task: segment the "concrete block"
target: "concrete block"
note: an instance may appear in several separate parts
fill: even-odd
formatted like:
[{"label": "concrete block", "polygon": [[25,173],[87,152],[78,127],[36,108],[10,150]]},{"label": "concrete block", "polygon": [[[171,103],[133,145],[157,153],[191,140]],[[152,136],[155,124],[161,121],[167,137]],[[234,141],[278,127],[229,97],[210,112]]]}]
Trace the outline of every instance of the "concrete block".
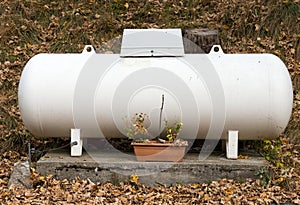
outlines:
[{"label": "concrete block", "polygon": [[125,157],[121,157],[116,153],[105,151],[90,153],[83,152],[82,157],[71,157],[68,150],[52,152],[48,153],[37,162],[37,171],[42,175],[52,174],[56,179],[74,179],[78,177],[82,179],[88,179],[94,182],[104,182],[109,181],[118,184],[119,182],[129,180],[131,174],[137,174],[140,182],[146,185],[154,186],[159,184],[172,185],[179,183],[183,184],[200,183],[223,179],[224,178],[242,180],[249,178],[256,178],[255,173],[262,168],[268,171],[268,163],[261,157],[254,153],[247,153],[249,159],[242,159],[232,160],[228,159],[222,154],[212,154],[207,160],[199,160],[197,153],[188,153],[182,162],[136,162],[134,154],[129,154]]}]

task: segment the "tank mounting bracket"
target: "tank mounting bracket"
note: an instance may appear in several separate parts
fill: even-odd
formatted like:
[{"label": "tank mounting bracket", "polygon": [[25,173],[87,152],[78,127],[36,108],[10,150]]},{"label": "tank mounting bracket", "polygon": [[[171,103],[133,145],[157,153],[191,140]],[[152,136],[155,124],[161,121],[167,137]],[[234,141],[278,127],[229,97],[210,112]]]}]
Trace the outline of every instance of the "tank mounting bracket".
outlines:
[{"label": "tank mounting bracket", "polygon": [[228,159],[237,159],[238,157],[238,131],[236,130],[229,130],[228,133],[228,137],[226,141],[226,155]]},{"label": "tank mounting bracket", "polygon": [[82,146],[83,142],[81,138],[80,137],[80,129],[71,129],[71,156],[81,156],[82,154]]}]

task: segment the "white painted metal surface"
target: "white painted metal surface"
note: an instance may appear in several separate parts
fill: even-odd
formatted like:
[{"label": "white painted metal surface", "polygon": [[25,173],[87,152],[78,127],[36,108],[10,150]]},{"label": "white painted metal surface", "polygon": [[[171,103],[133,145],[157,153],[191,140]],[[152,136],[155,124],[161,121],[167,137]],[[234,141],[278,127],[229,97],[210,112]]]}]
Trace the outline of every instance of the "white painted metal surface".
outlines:
[{"label": "white painted metal surface", "polygon": [[184,124],[181,138],[196,138],[204,139],[207,135],[214,122],[220,120],[217,126],[222,126],[220,136],[215,135],[210,139],[227,139],[228,130],[239,130],[239,140],[250,140],[275,138],[285,129],[290,117],[293,96],[290,76],[283,62],[273,54],[224,54],[219,46],[219,51],[212,50],[210,54],[187,54],[181,57],[154,57],[122,58],[117,54],[97,54],[93,51],[80,54],[40,54],[32,58],[27,64],[22,74],[19,89],[19,102],[22,118],[29,131],[38,136],[53,137],[70,136],[70,128],[81,129],[80,138],[93,137],[118,137],[126,135],[124,119],[138,112],[143,112],[149,115],[152,123],[149,129],[155,136],[158,129],[158,118],[161,105],[161,96],[164,95],[165,101],[163,118],[172,121],[181,120]]},{"label": "white painted metal surface", "polygon": [[230,159],[237,159],[238,157],[238,131],[236,130],[229,130],[228,133],[228,139],[226,141],[226,157]]},{"label": "white painted metal surface", "polygon": [[80,129],[71,129],[71,156],[80,156],[82,155],[82,151],[83,141],[80,136]]},{"label": "white painted metal surface", "polygon": [[137,56],[184,56],[184,50],[181,29],[125,29],[123,33],[121,51],[120,57]]}]

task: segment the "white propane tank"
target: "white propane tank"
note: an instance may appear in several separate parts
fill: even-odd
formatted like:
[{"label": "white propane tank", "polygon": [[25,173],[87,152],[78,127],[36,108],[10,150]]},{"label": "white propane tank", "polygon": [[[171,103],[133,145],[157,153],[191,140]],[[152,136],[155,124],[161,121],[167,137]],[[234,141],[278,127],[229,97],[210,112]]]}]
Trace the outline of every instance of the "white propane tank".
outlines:
[{"label": "white propane tank", "polygon": [[[181,33],[180,29],[142,30],[125,30],[123,37],[121,54],[97,54],[91,46],[87,46],[82,54],[38,54],[29,60],[22,74],[19,86],[19,104],[23,121],[30,132],[37,136],[50,137],[56,137],[69,136],[72,128],[80,129],[82,138],[93,137],[99,138],[108,137],[118,137],[126,135],[124,128],[126,119],[135,113],[143,112],[149,114],[151,122],[150,131],[155,135],[159,132],[158,123],[163,96],[164,100],[162,118],[171,121],[181,120],[184,124],[181,134],[181,138],[195,138],[204,139],[211,130],[221,129],[220,133],[209,138],[225,139],[229,130],[238,130],[240,140],[272,139],[278,136],[285,129],[290,117],[292,106],[293,96],[291,80],[286,67],[279,58],[271,54],[224,54],[220,46],[214,46],[209,54],[184,54]],[[153,40],[146,41],[151,35]]]}]

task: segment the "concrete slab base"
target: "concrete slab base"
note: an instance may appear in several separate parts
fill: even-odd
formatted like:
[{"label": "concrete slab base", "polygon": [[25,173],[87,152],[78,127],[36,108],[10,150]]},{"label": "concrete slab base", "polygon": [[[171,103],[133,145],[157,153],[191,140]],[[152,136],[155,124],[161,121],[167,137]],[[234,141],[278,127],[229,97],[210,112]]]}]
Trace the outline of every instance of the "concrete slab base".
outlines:
[{"label": "concrete slab base", "polygon": [[120,152],[102,151],[83,153],[82,157],[71,157],[68,149],[48,153],[37,162],[37,171],[42,175],[52,174],[56,179],[73,179],[77,177],[81,179],[88,179],[94,182],[104,182],[109,181],[116,184],[122,181],[126,181],[134,174],[138,175],[140,182],[146,185],[154,186],[159,184],[170,185],[174,185],[177,183],[183,184],[200,183],[204,183],[225,178],[230,179],[243,180],[249,178],[259,178],[255,175],[258,170],[263,169],[267,171],[269,166],[267,161],[253,152],[241,153],[243,155],[248,155],[247,159],[230,160],[225,158],[225,154],[214,153],[204,160],[199,160],[199,154],[195,153],[188,153],[184,158],[183,162],[178,163],[170,162],[137,162],[133,153],[126,154]]}]

